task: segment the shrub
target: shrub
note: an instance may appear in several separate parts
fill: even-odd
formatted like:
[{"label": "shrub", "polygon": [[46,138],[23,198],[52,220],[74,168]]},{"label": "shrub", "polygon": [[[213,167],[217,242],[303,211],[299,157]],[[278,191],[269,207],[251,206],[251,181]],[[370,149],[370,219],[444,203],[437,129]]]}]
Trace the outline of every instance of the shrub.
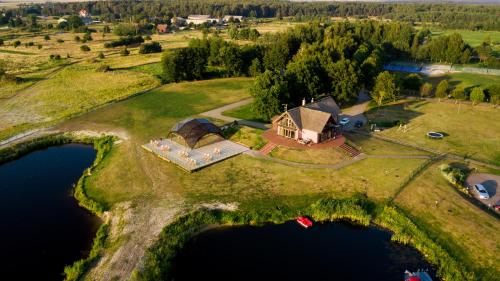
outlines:
[{"label": "shrub", "polygon": [[120,51],[120,54],[123,56],[127,56],[131,53],[130,52],[127,48],[124,48],[124,49]]},{"label": "shrub", "polygon": [[95,69],[97,70],[95,71],[100,72],[106,72],[111,71],[111,67],[108,65],[101,65]]},{"label": "shrub", "polygon": [[90,32],[88,32],[84,34],[83,39],[83,40],[88,41],[92,41],[93,39]]},{"label": "shrub", "polygon": [[56,39],[57,43],[64,43],[64,40],[62,39],[57,39],[57,41]]},{"label": "shrub", "polygon": [[81,40],[82,39],[78,36],[75,36],[74,39],[75,42],[80,42]]},{"label": "shrub", "polygon": [[104,46],[106,48],[111,48],[121,46],[126,46],[143,43],[144,41],[144,39],[140,36],[136,36],[134,37],[130,36],[128,37],[123,37],[117,40],[105,43]]},{"label": "shrub", "polygon": [[16,48],[21,45],[21,42],[18,40],[17,40],[13,42],[13,46]]},{"label": "shrub", "polygon": [[104,59],[105,57],[105,55],[101,52],[99,52],[98,57],[100,59]]},{"label": "shrub", "polygon": [[478,103],[483,102],[485,97],[483,89],[479,87],[475,87],[471,92],[470,96],[470,100],[471,100],[473,104],[477,104]]},{"label": "shrub", "polygon": [[0,38],[0,46],[3,46],[4,44],[4,40]]},{"label": "shrub", "polygon": [[140,46],[139,53],[142,54],[154,53],[158,53],[162,51],[162,49],[161,45],[157,42],[150,42],[152,43],[147,43]]},{"label": "shrub", "polygon": [[60,60],[61,58],[62,57],[58,54],[54,55],[52,54],[48,57],[52,60]]},{"label": "shrub", "polygon": [[43,48],[41,44],[38,44],[37,47],[38,49],[42,49]]},{"label": "shrub", "polygon": [[49,35],[45,35],[44,38],[45,41],[47,41],[51,39]]},{"label": "shrub", "polygon": [[80,50],[84,52],[87,52],[91,50],[89,46],[85,45],[81,45],[83,46],[80,46]]},{"label": "shrub", "polygon": [[465,181],[467,177],[470,172],[470,170],[464,167],[461,167],[448,164],[442,164],[439,168],[441,172],[441,173],[447,180],[461,191],[467,194],[469,194],[467,190],[464,186]]}]

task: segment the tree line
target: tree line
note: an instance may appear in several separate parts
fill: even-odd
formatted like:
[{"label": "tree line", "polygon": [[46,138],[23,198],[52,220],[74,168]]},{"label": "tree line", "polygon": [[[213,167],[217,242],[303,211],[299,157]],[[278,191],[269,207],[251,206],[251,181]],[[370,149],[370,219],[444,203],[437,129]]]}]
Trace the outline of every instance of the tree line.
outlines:
[{"label": "tree line", "polygon": [[500,13],[500,7],[496,5],[482,5],[451,3],[369,3],[365,2],[345,3],[321,2],[296,2],[277,0],[193,0],[189,1],[177,0],[143,1],[127,0],[123,1],[106,1],[63,3],[27,4],[20,7],[17,13],[24,15],[31,13],[55,16],[68,15],[77,13],[79,9],[84,8],[93,14],[108,22],[120,20],[133,20],[137,22],[154,18],[171,18],[175,16],[185,17],[191,14],[210,14],[217,17],[228,15],[240,15],[253,18],[288,17],[292,16],[302,20],[332,17],[345,17],[349,16],[362,17],[378,16],[394,20],[412,22],[438,22],[442,27],[450,28],[480,30],[500,30],[500,22],[497,18]]}]

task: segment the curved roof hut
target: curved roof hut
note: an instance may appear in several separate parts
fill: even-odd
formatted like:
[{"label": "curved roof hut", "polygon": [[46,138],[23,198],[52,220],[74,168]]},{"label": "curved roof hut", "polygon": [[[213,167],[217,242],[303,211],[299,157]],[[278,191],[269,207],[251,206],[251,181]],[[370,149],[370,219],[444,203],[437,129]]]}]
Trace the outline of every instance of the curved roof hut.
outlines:
[{"label": "curved roof hut", "polygon": [[196,148],[216,142],[220,141],[224,139],[221,132],[220,128],[209,121],[209,120],[201,118],[190,119],[186,119],[176,124],[171,130],[168,137],[180,144],[187,147],[192,148],[190,149]]}]

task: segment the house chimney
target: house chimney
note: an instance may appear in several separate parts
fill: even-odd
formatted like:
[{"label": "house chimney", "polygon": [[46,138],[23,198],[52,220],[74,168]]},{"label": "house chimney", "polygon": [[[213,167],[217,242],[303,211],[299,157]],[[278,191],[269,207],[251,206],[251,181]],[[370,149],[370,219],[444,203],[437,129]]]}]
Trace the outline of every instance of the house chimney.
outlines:
[{"label": "house chimney", "polygon": [[306,104],[306,100],[304,97],[302,101],[302,106],[305,106]]},{"label": "house chimney", "polygon": [[311,101],[311,103],[314,103],[314,98],[312,98]]}]

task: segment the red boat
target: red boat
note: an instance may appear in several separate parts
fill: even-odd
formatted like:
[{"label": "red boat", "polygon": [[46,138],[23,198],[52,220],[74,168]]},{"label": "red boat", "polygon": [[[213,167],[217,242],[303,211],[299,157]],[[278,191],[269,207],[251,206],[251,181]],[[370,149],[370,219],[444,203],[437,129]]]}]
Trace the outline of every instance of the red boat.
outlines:
[{"label": "red boat", "polygon": [[307,217],[301,216],[302,217],[298,217],[296,220],[299,224],[306,228],[308,228],[312,226],[313,224],[313,222],[309,219]]},{"label": "red boat", "polygon": [[427,272],[423,271],[411,272],[407,270],[405,272],[405,281],[432,281],[431,277],[430,276]]}]

